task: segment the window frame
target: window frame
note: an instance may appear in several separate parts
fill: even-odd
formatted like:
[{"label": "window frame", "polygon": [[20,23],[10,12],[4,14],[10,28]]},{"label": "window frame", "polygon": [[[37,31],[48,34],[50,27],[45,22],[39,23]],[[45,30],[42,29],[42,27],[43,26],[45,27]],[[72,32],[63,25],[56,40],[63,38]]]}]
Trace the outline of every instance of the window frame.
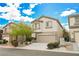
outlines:
[{"label": "window frame", "polygon": [[75,18],[75,26],[79,26],[79,17],[77,15]]},{"label": "window frame", "polygon": [[52,28],[52,21],[47,21],[46,24],[46,28]]},{"label": "window frame", "polygon": [[34,31],[35,30],[40,29],[40,23],[34,23],[33,26]]}]

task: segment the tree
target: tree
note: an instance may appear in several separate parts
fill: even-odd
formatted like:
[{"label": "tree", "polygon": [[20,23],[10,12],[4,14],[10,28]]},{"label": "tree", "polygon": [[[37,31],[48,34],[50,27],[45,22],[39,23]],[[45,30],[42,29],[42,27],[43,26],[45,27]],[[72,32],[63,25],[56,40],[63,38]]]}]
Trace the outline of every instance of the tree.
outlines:
[{"label": "tree", "polygon": [[[27,41],[31,42],[32,39],[31,38],[32,31],[30,26],[28,26],[25,24],[21,22],[22,23],[14,24],[15,25],[11,26],[11,30],[10,35],[14,37],[16,37],[16,39],[14,40],[18,41],[18,36],[22,36],[22,40],[21,38],[22,42],[21,40],[22,44],[25,40],[26,43]],[[26,39],[23,38],[26,37]]]},{"label": "tree", "polygon": [[63,36],[65,41],[69,42],[70,40],[69,32],[67,30],[63,29]]},{"label": "tree", "polygon": [[23,37],[26,36],[25,42],[26,41],[27,42],[31,42],[32,40],[32,36],[31,38],[32,31],[30,26],[28,26],[21,22],[21,23],[18,24],[19,28],[20,32],[21,30],[20,35],[22,35]]},{"label": "tree", "polygon": [[[12,45],[16,47],[18,46],[18,39],[19,31],[17,27],[18,27],[17,24],[13,24],[15,25],[12,25],[10,29],[11,29],[10,34],[9,32],[10,36],[10,40]],[[16,39],[13,39],[14,38]]]},{"label": "tree", "polygon": [[17,38],[15,40],[17,40],[18,34],[19,36],[20,32],[17,27],[18,27],[17,24],[15,24],[11,26],[11,30],[10,35]]}]

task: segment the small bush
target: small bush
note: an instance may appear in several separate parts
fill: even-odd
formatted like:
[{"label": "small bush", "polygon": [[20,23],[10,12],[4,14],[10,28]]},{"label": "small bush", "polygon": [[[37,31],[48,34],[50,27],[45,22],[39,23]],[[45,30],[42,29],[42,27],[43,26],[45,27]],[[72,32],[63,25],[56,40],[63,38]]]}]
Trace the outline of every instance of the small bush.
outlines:
[{"label": "small bush", "polygon": [[31,43],[34,38],[32,37],[27,37],[25,41],[26,43],[25,42],[26,45],[31,44]]},{"label": "small bush", "polygon": [[48,49],[58,48],[59,46],[59,42],[55,42],[53,43],[48,43],[47,45]]},{"label": "small bush", "polygon": [[12,40],[11,43],[14,47],[17,47],[18,45],[18,41],[16,40]]},{"label": "small bush", "polygon": [[4,39],[3,42],[3,44],[6,44],[8,41]]},{"label": "small bush", "polygon": [[26,41],[31,42],[33,38],[34,37],[28,37],[27,36]]},{"label": "small bush", "polygon": [[71,41],[70,40],[70,37],[68,36],[63,38],[65,39],[64,40],[67,42]]},{"label": "small bush", "polygon": [[8,41],[4,39],[1,39],[0,42],[0,44],[6,44]]}]

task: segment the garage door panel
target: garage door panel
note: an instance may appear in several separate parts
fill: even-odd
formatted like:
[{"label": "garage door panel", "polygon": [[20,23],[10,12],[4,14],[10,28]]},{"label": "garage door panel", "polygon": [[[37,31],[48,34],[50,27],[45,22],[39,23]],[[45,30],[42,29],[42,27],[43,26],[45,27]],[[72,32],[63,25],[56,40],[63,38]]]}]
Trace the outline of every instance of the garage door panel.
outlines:
[{"label": "garage door panel", "polygon": [[37,42],[42,43],[54,42],[55,42],[56,38],[56,36],[50,35],[38,35],[37,40]]},{"label": "garage door panel", "polygon": [[79,32],[75,32],[75,41],[79,43]]}]

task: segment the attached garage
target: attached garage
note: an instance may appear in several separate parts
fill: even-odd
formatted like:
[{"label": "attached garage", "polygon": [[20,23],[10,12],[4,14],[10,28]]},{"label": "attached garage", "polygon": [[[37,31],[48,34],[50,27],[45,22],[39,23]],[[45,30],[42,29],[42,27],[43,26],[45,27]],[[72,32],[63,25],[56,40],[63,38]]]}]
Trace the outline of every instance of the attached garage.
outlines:
[{"label": "attached garage", "polygon": [[37,35],[37,42],[41,43],[45,43],[54,42],[59,38],[55,35],[51,34],[50,35],[46,33],[42,34]]},{"label": "attached garage", "polygon": [[79,31],[75,32],[74,31],[75,42],[78,42],[79,44]]}]

